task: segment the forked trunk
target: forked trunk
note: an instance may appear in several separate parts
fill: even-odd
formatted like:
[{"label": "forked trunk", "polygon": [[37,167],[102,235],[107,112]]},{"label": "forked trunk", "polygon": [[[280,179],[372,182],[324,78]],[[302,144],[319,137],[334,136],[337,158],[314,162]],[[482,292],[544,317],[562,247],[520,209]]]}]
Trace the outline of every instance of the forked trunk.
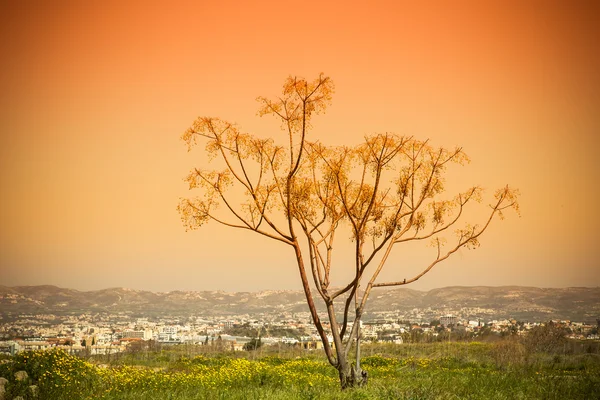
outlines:
[{"label": "forked trunk", "polygon": [[368,376],[367,372],[356,366],[348,363],[343,363],[338,369],[339,376],[341,388],[343,390],[349,388],[360,387],[366,385],[368,380]]}]

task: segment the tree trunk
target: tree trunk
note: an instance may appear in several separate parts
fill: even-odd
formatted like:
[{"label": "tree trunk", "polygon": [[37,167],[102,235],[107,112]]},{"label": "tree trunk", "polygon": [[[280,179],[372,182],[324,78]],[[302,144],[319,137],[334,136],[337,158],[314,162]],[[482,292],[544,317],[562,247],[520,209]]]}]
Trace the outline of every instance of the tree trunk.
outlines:
[{"label": "tree trunk", "polygon": [[343,390],[349,388],[359,387],[367,385],[368,377],[367,371],[362,370],[360,367],[356,368],[356,366],[343,361],[338,368],[338,370],[341,388]]}]

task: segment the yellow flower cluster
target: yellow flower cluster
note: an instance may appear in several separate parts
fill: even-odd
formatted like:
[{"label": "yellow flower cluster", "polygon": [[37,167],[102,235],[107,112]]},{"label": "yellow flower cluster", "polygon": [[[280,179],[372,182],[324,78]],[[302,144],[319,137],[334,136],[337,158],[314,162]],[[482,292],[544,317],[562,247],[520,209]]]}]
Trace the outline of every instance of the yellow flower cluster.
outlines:
[{"label": "yellow flower cluster", "polygon": [[79,388],[93,384],[93,381],[96,376],[97,367],[79,358],[69,354],[62,350],[54,350],[50,351],[42,350],[20,353],[15,360],[18,369],[23,368],[40,388],[57,388],[61,390],[68,390],[68,388]]},{"label": "yellow flower cluster", "polygon": [[[85,391],[96,397],[108,395],[113,396],[132,391],[186,390],[191,389],[214,389],[225,390],[231,388],[268,385],[278,387],[295,387],[300,389],[308,387],[337,387],[338,383],[337,371],[325,362],[301,358],[295,359],[275,359],[267,358],[257,361],[252,361],[242,358],[208,358],[200,356],[191,359],[183,357],[178,361],[155,369],[129,365],[104,368],[95,365],[60,350],[23,353],[19,360],[28,371],[39,371],[32,374],[41,387],[67,393],[72,390]],[[414,358],[393,358],[377,356],[363,358],[362,366],[374,377],[387,377],[396,376],[400,370],[408,367],[414,369],[443,368],[442,359]]]},{"label": "yellow flower cluster", "polygon": [[109,392],[116,393],[122,392],[137,388],[147,390],[173,388],[181,389],[190,388],[223,389],[253,384],[258,385],[267,383],[276,385],[295,386],[335,386],[337,383],[333,369],[323,362],[318,362],[304,359],[289,361],[276,365],[261,361],[251,361],[244,359],[224,359],[219,362],[210,363],[200,357],[190,360],[182,360],[179,367],[174,370],[164,370],[156,371],[151,369],[126,366],[115,368],[97,369],[97,373],[102,379]]}]

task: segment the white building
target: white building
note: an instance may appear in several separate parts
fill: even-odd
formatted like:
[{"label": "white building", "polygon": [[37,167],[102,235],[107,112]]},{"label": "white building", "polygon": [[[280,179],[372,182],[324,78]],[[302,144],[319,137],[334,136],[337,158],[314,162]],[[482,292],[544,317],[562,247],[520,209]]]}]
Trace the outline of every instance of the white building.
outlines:
[{"label": "white building", "polygon": [[139,338],[143,340],[148,340],[152,339],[152,330],[148,329],[144,329],[146,330],[137,330],[139,331],[131,330],[125,330],[123,333],[123,338]]}]

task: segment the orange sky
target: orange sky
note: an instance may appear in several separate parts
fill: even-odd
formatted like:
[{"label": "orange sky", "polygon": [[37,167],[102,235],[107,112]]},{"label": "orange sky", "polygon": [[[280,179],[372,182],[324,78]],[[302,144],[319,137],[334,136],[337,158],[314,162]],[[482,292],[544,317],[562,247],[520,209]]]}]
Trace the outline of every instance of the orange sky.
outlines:
[{"label": "orange sky", "polygon": [[[457,174],[456,185],[481,184],[491,190],[508,183],[521,189],[522,218],[512,216],[490,228],[477,251],[463,251],[411,287],[421,289],[452,285],[527,285],[547,287],[600,286],[598,226],[600,219],[600,172],[597,153],[600,146],[600,62],[598,10],[591,1],[513,1],[432,2],[417,6],[407,1],[340,2],[234,1],[191,2],[5,1],[0,2],[0,285],[52,284],[81,290],[118,286],[164,291],[180,289],[215,290],[300,289],[291,250],[248,233],[233,232],[214,225],[186,234],[175,209],[179,198],[188,194],[182,179],[192,166],[202,165],[202,152],[187,153],[179,137],[197,116],[217,116],[239,123],[244,130],[266,136],[281,137],[276,120],[256,118],[257,95],[276,96],[288,74],[313,78],[323,70],[337,84],[333,104],[325,115],[315,118],[313,136],[328,144],[356,143],[367,133],[390,131],[431,139],[435,145],[462,145],[473,161]],[[389,265],[389,278],[403,266]],[[412,268],[416,262],[409,253],[405,260]]]}]

